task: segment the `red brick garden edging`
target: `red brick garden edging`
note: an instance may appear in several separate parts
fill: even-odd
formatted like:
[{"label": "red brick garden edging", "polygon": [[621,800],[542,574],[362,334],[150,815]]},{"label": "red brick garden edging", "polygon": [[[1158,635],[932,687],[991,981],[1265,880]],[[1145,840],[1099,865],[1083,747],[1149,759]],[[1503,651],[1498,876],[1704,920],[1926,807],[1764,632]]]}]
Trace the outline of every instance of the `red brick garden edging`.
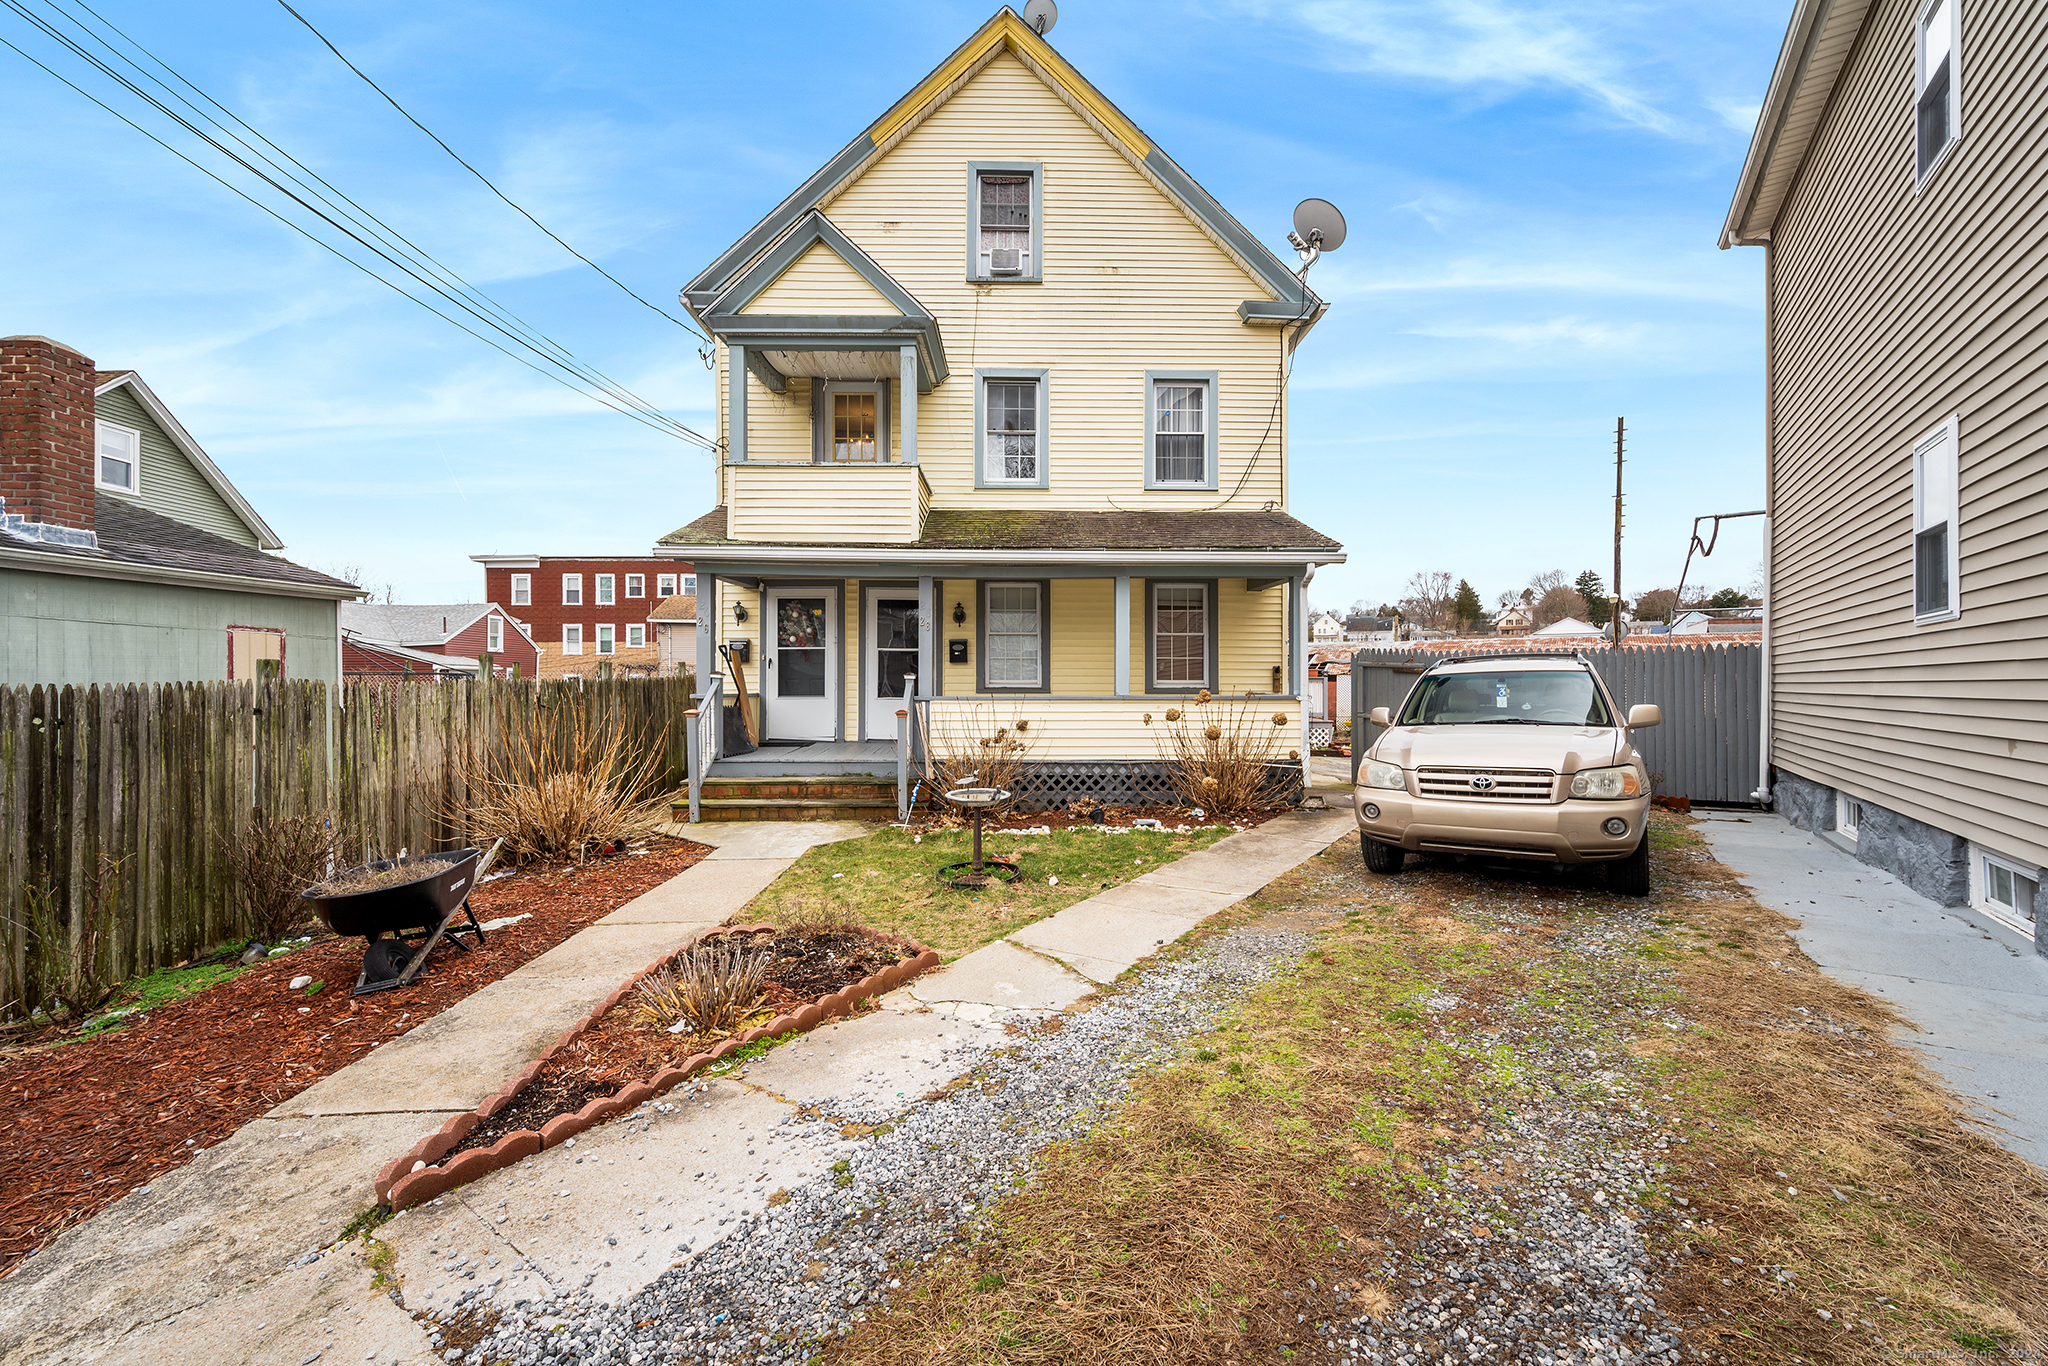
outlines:
[{"label": "red brick garden edging", "polygon": [[740,1048],[759,1039],[810,1030],[827,1021],[851,1014],[860,1000],[887,992],[940,963],[937,952],[911,941],[902,941],[917,954],[799,1009],[719,1043],[644,1081],[628,1083],[612,1096],[592,1100],[577,1111],[556,1116],[537,1130],[520,1130],[487,1147],[464,1152],[444,1166],[414,1167],[423,1162],[432,1164],[456,1146],[478,1123],[503,1109],[560,1052],[617,1006],[644,977],[665,967],[702,942],[718,936],[773,931],[773,926],[761,924],[716,928],[665,954],[619,987],[472,1112],[456,1116],[383,1168],[374,1184],[378,1202],[395,1210],[414,1205],[560,1144],[600,1122],[638,1107]]}]

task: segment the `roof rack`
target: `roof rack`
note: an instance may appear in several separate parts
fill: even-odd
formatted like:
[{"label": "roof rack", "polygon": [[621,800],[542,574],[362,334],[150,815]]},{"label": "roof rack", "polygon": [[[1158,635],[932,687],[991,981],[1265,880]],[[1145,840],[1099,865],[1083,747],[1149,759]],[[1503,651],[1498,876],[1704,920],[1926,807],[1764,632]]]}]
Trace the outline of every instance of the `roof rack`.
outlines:
[{"label": "roof rack", "polygon": [[1592,668],[1592,664],[1578,648],[1567,650],[1529,650],[1475,653],[1448,657],[1433,662],[1424,670],[1425,674],[1437,667],[1452,663],[1507,659],[1539,658],[1544,659],[1568,659]]}]

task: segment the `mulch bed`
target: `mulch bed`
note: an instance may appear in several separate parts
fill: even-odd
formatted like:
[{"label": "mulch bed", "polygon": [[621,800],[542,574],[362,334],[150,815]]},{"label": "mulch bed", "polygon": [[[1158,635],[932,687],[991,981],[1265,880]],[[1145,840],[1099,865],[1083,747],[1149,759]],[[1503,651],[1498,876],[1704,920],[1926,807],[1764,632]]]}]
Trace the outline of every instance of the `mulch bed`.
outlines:
[{"label": "mulch bed", "polygon": [[[422,977],[409,987],[351,999],[364,941],[328,938],[251,968],[230,981],[136,1018],[120,1030],[63,1047],[29,1047],[0,1062],[0,1097],[9,1119],[0,1167],[0,1277],[64,1229],[114,1202],[389,1039],[397,1038],[692,865],[712,850],[691,841],[652,836],[628,852],[581,866],[520,871],[479,885],[470,901],[479,921],[531,912],[532,918],[493,932],[473,953],[438,946]],[[310,999],[286,988],[300,974],[327,983]]]},{"label": "mulch bed", "polygon": [[[615,1095],[626,1084],[647,1079],[715,1046],[726,1035],[671,1034],[656,1026],[634,1022],[634,996],[628,995],[546,1064],[506,1106],[482,1120],[435,1164],[442,1166],[464,1151],[488,1147],[511,1133],[539,1129],[555,1117],[576,1112],[592,1100]],[[850,926],[811,931],[798,927],[789,932],[763,931],[729,937],[736,946],[770,949],[775,955],[759,1004],[767,1010],[749,1013],[754,1022],[792,1014],[825,996],[866,979],[892,965],[917,956],[918,948]]]}]

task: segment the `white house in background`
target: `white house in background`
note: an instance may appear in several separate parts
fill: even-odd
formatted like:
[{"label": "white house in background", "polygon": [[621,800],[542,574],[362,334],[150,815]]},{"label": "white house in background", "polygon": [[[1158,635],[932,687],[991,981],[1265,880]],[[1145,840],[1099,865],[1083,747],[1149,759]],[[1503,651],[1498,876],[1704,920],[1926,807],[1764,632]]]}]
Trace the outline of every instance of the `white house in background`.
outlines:
[{"label": "white house in background", "polygon": [[1528,632],[1529,638],[1597,637],[1604,634],[1603,629],[1583,620],[1569,616],[1547,626]]},{"label": "white house in background", "polygon": [[1310,639],[1313,644],[1338,643],[1344,639],[1344,631],[1342,623],[1335,615],[1327,612],[1318,614],[1312,618],[1310,625]]}]

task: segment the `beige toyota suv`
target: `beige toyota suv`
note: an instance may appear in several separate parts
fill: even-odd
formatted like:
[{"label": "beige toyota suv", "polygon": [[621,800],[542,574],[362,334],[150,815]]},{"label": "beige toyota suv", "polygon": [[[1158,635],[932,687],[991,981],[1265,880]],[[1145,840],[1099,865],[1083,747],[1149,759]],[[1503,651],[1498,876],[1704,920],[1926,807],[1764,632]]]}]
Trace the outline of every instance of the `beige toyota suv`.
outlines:
[{"label": "beige toyota suv", "polygon": [[1591,664],[1576,656],[1530,654],[1461,659],[1426,669],[1394,716],[1385,708],[1372,709],[1370,722],[1387,728],[1362,759],[1355,807],[1365,864],[1375,873],[1399,873],[1408,850],[1571,863],[1603,863],[1611,889],[1628,896],[1648,895],[1649,865],[1645,823],[1650,794],[1647,768],[1631,741],[1631,733],[1661,723],[1660,707],[1640,703],[1630,709],[1625,724]]}]

